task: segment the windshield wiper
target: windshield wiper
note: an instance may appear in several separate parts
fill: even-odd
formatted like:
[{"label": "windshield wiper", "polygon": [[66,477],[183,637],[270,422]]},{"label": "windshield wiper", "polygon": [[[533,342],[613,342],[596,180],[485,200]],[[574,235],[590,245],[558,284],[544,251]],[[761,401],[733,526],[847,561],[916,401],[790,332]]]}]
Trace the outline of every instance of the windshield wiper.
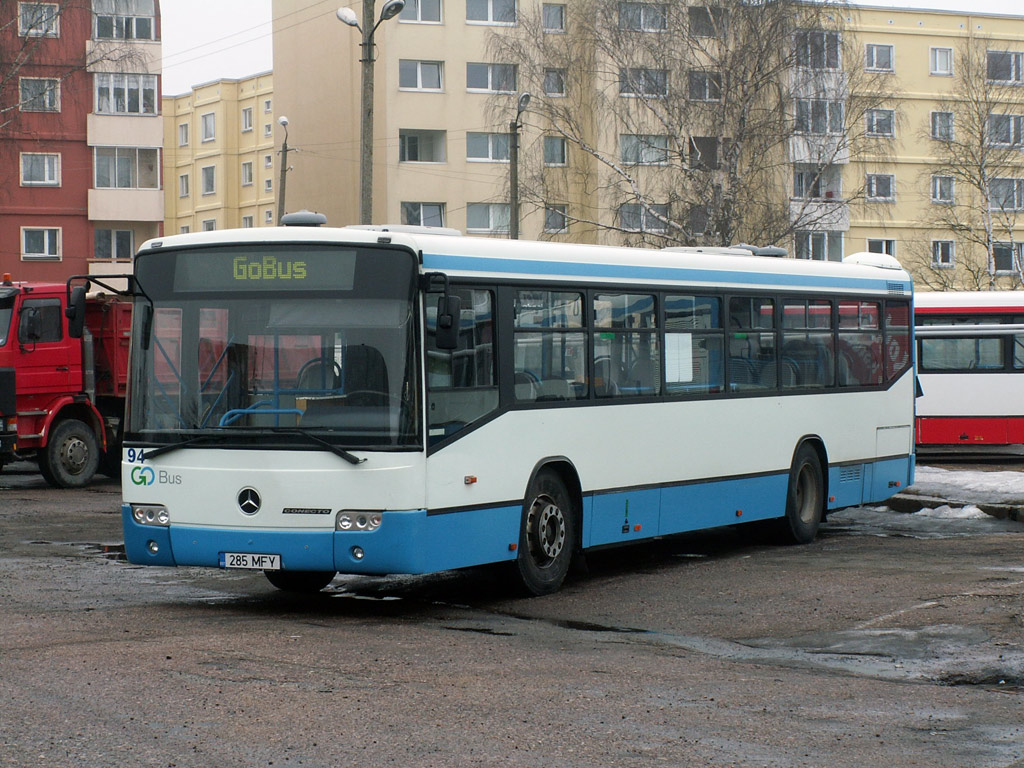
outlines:
[{"label": "windshield wiper", "polygon": [[356,465],[366,462],[366,458],[359,458],[346,450],[316,436],[305,430],[297,428],[286,430],[279,430],[283,432],[290,432],[301,435],[314,442],[322,446],[351,464]]},{"label": "windshield wiper", "polygon": [[187,447],[201,442],[222,440],[227,438],[228,434],[203,434],[175,443],[168,444],[153,448],[149,448],[143,449],[145,458],[150,459],[158,456],[178,449]]}]

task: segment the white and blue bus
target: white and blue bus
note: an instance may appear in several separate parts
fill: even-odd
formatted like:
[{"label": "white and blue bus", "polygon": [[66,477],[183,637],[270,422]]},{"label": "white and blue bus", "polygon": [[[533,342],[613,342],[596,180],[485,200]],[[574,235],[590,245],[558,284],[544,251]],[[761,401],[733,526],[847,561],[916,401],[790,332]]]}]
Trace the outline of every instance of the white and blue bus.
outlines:
[{"label": "white and blue bus", "polygon": [[588,549],[754,521],[795,543],[809,542],[830,509],[883,500],[912,482],[914,388],[910,278],[891,257],[861,253],[843,263],[474,238],[403,230],[286,226],[163,237],[143,244],[135,260],[130,388],[123,456],[123,524],[128,559],[135,564],[256,569],[282,590],[316,591],[338,574],[416,574],[503,562],[530,594],[558,590],[574,557]]}]

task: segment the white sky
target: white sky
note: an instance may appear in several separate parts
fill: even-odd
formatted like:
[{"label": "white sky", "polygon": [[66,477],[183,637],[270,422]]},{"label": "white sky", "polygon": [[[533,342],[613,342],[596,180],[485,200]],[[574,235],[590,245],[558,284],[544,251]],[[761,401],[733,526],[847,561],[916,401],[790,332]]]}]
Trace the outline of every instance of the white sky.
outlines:
[{"label": "white sky", "polygon": [[[269,70],[273,68],[272,49],[271,0],[161,0],[163,56],[163,93],[170,95],[184,94],[194,85],[222,78],[239,78]],[[905,8],[929,8],[945,10],[1024,15],[1021,0],[862,0],[864,5]],[[350,4],[342,0],[338,1],[339,6]]]}]

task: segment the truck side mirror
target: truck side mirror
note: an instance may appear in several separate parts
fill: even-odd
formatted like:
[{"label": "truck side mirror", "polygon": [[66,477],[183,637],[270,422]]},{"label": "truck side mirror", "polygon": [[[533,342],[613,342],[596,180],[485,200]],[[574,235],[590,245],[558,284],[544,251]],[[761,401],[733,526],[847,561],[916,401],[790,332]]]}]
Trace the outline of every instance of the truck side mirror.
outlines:
[{"label": "truck side mirror", "polygon": [[29,307],[22,310],[19,322],[19,342],[22,344],[34,344],[38,342],[42,336],[41,319],[39,311],[36,307]]},{"label": "truck side mirror", "polygon": [[446,293],[439,299],[436,317],[436,331],[435,344],[438,349],[447,350],[455,350],[458,346],[459,329],[461,317],[461,304],[460,297]]},{"label": "truck side mirror", "polygon": [[85,318],[86,292],[86,286],[77,286],[72,289],[69,305],[65,310],[65,314],[68,319],[68,333],[71,338],[79,338],[83,337]]}]

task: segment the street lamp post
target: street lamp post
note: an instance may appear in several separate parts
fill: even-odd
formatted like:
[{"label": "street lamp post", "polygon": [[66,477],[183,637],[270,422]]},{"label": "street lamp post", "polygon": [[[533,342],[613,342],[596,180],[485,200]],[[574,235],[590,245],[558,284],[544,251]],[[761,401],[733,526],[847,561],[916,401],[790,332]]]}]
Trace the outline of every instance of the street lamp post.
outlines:
[{"label": "street lamp post", "polygon": [[525,91],[518,96],[516,117],[509,125],[510,169],[510,186],[509,235],[510,239],[519,239],[519,226],[520,222],[519,199],[518,163],[519,141],[519,131],[522,126],[521,117],[529,103],[531,95]]},{"label": "street lamp post", "polygon": [[277,121],[284,129],[284,139],[282,144],[281,155],[279,189],[277,220],[279,226],[285,211],[286,182],[288,167],[288,131],[287,127],[289,123],[287,116],[280,116]]},{"label": "street lamp post", "polygon": [[363,0],[362,25],[358,20],[354,11],[350,8],[338,8],[336,15],[340,21],[359,30],[362,36],[361,81],[360,107],[361,111],[360,132],[360,224],[372,224],[373,127],[374,77],[375,52],[374,47],[374,33],[381,23],[394,17],[402,11],[405,5],[405,0],[389,0],[384,4],[379,19],[375,20],[375,0]]}]

